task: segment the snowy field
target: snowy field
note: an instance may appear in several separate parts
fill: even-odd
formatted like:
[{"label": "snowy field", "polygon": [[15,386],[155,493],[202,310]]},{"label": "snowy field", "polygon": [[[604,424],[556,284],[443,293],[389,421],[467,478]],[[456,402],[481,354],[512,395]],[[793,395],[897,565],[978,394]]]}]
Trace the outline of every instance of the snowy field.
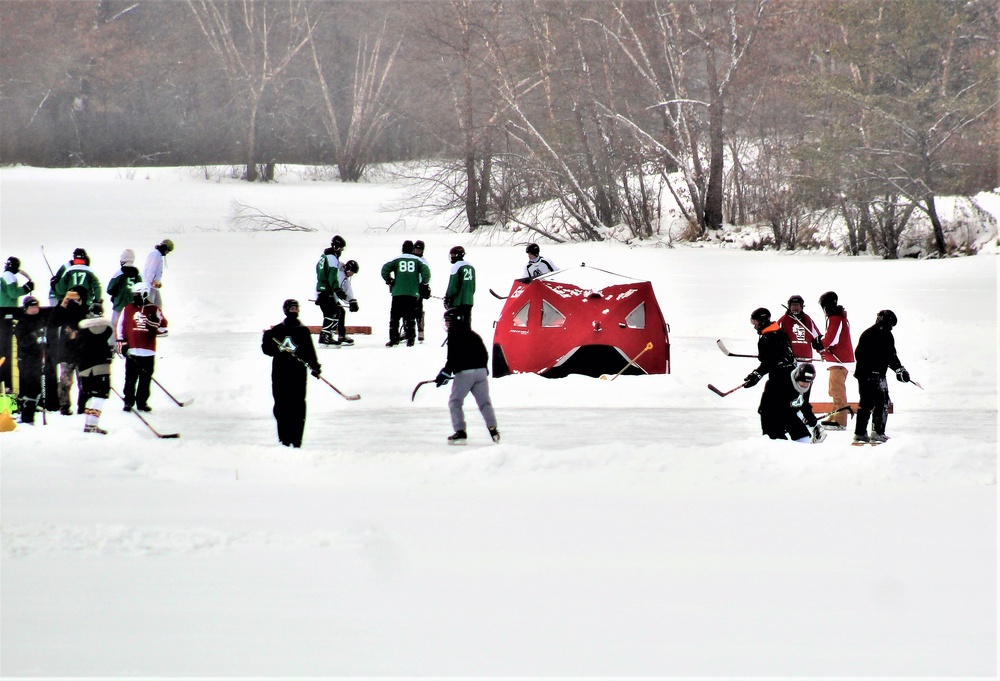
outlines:
[{"label": "snowy field", "polygon": [[[196,400],[180,409],[154,386],[150,421],[160,432],[181,432],[177,440],[158,440],[112,396],[102,422],[109,436],[83,435],[83,416],[49,415],[49,423],[0,434],[2,545],[0,556],[0,675],[12,676],[715,676],[994,676],[997,672],[997,256],[896,262],[828,255],[592,244],[541,246],[559,266],[587,264],[652,282],[671,329],[673,373],[660,376],[547,380],[530,374],[490,381],[503,442],[494,446],[469,398],[470,446],[448,447],[447,389],[425,386],[411,403],[413,385],[434,376],[445,361],[439,301],[428,300],[428,341],[419,347],[385,349],[390,299],[378,272],[407,239],[424,238],[436,296],[445,291],[449,246],[463,244],[480,280],[473,325],[489,344],[501,304],[486,289],[505,293],[524,265],[524,235],[456,235],[398,209],[399,186],[310,182],[289,173],[270,185],[208,180],[187,169],[55,170],[4,167],[0,172],[1,256],[17,255],[44,291],[48,277],[41,246],[54,269],[84,246],[105,286],[124,248],[134,248],[140,261],[163,237],[173,239],[162,291],[171,334],[160,342],[155,376],[176,396]],[[886,446],[850,447],[850,432],[832,433],[820,446],[768,441],[760,437],[756,411],[760,387],[719,398],[705,386],[735,387],[756,364],[719,353],[716,338],[738,353],[755,351],[749,312],[762,305],[777,313],[790,294],[804,295],[807,311],[823,324],[818,296],[836,290],[858,337],[884,307],[896,311],[898,355],[924,389],[889,381],[895,406]],[[348,403],[320,382],[311,381],[304,447],[295,451],[279,446],[271,413],[270,360],[260,352],[260,331],[279,321],[284,298],[300,299],[305,323],[321,322],[314,297],[314,263],[337,232],[362,270],[353,280],[361,308],[347,323],[375,328],[352,348],[321,350],[325,378],[363,399]],[[245,233],[229,227],[233,200],[314,228],[316,232]],[[121,387],[123,364],[116,359],[114,385]],[[823,370],[813,398],[826,393]]]}]

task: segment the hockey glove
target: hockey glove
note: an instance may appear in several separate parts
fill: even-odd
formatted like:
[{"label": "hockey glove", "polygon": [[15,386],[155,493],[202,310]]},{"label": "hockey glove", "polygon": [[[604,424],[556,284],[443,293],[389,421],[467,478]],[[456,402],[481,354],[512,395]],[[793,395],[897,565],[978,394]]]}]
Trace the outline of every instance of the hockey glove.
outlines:
[{"label": "hockey glove", "polygon": [[748,375],[744,380],[743,387],[748,388],[754,386],[761,380],[762,376],[759,372],[755,370]]},{"label": "hockey glove", "polygon": [[824,441],[826,437],[826,433],[821,424],[818,423],[810,428],[811,438],[811,443],[819,443]]},{"label": "hockey glove", "polygon": [[822,343],[818,337],[814,337],[811,343],[812,347],[818,352],[822,353],[824,350]]},{"label": "hockey glove", "polygon": [[901,367],[895,371],[898,381],[906,383],[910,381],[910,376],[908,372],[905,367]]},{"label": "hockey glove", "polygon": [[346,293],[343,289],[339,288],[333,290],[333,292],[337,297],[338,298],[342,300],[347,300],[347,295]]},{"label": "hockey glove", "polygon": [[314,377],[319,378],[321,373],[321,367],[322,366],[318,365],[313,368],[312,368],[310,373]]},{"label": "hockey glove", "polygon": [[428,284],[421,283],[419,286],[419,292],[420,298],[425,299],[429,299],[431,296],[431,292],[430,288]]},{"label": "hockey glove", "polygon": [[23,286],[25,293],[29,293],[33,291],[35,287],[35,285],[33,281],[29,280]]},{"label": "hockey glove", "polygon": [[116,351],[119,355],[124,357],[128,349],[128,345],[126,341],[122,340],[118,340],[116,343]]},{"label": "hockey glove", "polygon": [[438,374],[435,379],[435,386],[440,387],[447,383],[454,378],[453,374],[446,373],[446,372],[443,368]]},{"label": "hockey glove", "polygon": [[452,302],[450,298],[446,296],[443,300],[444,306],[447,309],[451,309],[449,308],[453,307]]},{"label": "hockey glove", "polygon": [[349,308],[350,312],[358,312],[359,310],[359,305],[356,299],[353,299],[349,300]]},{"label": "hockey glove", "polygon": [[57,276],[53,276],[50,280],[50,288],[54,290],[56,285],[59,281],[59,277]]}]

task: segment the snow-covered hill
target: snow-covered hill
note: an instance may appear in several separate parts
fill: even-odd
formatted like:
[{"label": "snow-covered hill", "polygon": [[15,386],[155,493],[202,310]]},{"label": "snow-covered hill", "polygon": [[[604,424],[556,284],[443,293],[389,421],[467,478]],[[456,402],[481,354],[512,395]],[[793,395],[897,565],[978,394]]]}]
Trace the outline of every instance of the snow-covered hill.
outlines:
[{"label": "snow-covered hill", "polygon": [[[463,244],[479,275],[474,327],[488,342],[501,304],[485,290],[505,291],[524,266],[524,246],[516,237],[442,232],[433,220],[395,211],[400,186],[311,182],[291,173],[272,185],[207,180],[185,169],[67,170],[0,168],[1,255],[17,255],[43,288],[48,277],[40,246],[54,268],[82,245],[105,284],[126,246],[142,257],[163,237],[175,241],[162,289],[171,332],[160,344],[156,376],[175,396],[196,398],[183,410],[155,391],[150,422],[182,438],[160,441],[112,400],[102,422],[110,436],[83,435],[82,416],[49,415],[49,423],[1,434],[0,673],[6,676],[364,676],[780,676],[996,675],[997,262],[995,256],[923,261],[691,248],[638,248],[615,244],[541,245],[562,267],[582,263],[652,281],[671,328],[673,374],[605,380],[516,376],[490,381],[504,442],[492,445],[470,398],[470,446],[449,449],[446,390],[427,386],[410,402],[413,385],[434,376],[445,360],[436,299],[428,302],[428,342],[415,348],[385,348],[390,298],[377,272],[406,239],[424,238],[436,295],[444,291],[450,245]],[[896,311],[899,357],[926,391],[892,381],[891,442],[877,448],[849,447],[849,433],[833,433],[819,446],[767,441],[758,435],[757,387],[720,399],[704,385],[736,386],[755,364],[719,353],[716,338],[738,351],[753,351],[749,311],[763,305],[776,312],[792,293],[805,296],[807,312],[821,319],[818,296],[836,290],[858,336],[884,307]],[[314,263],[336,232],[362,267],[354,282],[361,308],[347,323],[375,327],[352,348],[320,351],[325,378],[363,399],[348,403],[319,382],[311,382],[304,448],[290,451],[276,443],[267,359],[260,351],[260,330],[280,320],[282,300],[313,298]],[[235,201],[313,228],[315,232],[243,232],[228,226]],[[305,304],[305,321],[319,324],[319,309]]]}]

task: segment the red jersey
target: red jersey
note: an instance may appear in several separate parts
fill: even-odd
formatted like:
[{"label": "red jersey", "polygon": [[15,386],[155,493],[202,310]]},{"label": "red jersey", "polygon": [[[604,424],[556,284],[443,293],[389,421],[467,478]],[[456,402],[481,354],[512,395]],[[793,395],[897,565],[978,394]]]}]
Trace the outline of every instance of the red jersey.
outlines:
[{"label": "red jersey", "polygon": [[118,338],[125,341],[128,346],[128,353],[136,355],[155,355],[157,335],[167,326],[167,322],[158,306],[151,304],[140,307],[130,302],[123,310],[119,322],[119,331]]},{"label": "red jersey", "polygon": [[822,338],[822,335],[815,323],[804,311],[797,319],[787,313],[779,319],[778,323],[788,336],[794,356],[798,359],[811,360],[813,356],[812,342],[814,338]]},{"label": "red jersey", "polygon": [[827,332],[822,339],[822,344],[826,349],[820,354],[825,361],[842,364],[853,363],[855,359],[851,337],[849,323],[846,316],[846,311],[839,306],[827,316]]}]

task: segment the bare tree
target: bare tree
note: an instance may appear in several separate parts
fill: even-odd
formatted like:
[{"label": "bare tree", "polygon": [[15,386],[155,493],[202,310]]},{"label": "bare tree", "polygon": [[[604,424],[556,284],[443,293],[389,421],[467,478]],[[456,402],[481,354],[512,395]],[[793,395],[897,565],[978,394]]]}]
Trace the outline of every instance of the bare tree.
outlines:
[{"label": "bare tree", "polygon": [[207,42],[237,94],[245,110],[246,119],[245,140],[246,181],[258,180],[258,119],[263,98],[267,90],[288,66],[297,53],[308,43],[312,28],[305,3],[300,0],[257,2],[253,0],[186,0]]}]

